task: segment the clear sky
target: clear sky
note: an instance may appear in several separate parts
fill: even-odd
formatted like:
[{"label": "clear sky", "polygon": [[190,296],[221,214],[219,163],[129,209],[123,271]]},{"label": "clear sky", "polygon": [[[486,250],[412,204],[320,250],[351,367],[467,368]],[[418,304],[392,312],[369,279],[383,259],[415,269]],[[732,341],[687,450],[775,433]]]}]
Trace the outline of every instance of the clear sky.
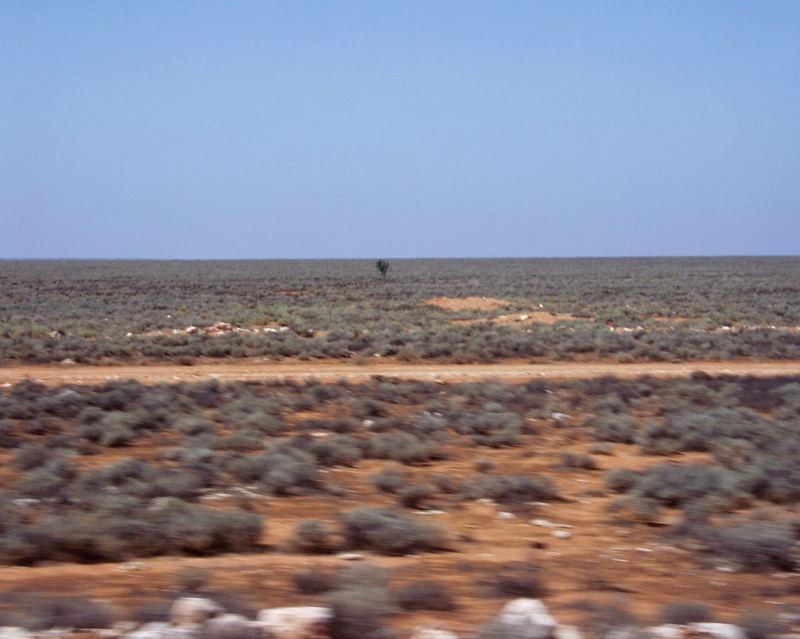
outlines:
[{"label": "clear sky", "polygon": [[0,257],[90,257],[203,258],[800,254],[800,0],[517,1],[509,0],[296,1],[0,0]]}]

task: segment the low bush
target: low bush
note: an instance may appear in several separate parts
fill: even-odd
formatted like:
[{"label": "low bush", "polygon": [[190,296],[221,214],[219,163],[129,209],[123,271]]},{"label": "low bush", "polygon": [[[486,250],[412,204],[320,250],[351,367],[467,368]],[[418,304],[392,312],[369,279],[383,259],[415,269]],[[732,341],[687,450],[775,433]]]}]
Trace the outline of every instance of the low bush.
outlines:
[{"label": "low bush", "polygon": [[319,488],[320,482],[316,460],[311,453],[285,444],[271,446],[267,452],[261,455],[239,457],[228,463],[228,470],[237,480],[248,483],[257,482],[262,488],[276,495],[302,494]]},{"label": "low bush", "polygon": [[523,422],[518,414],[507,412],[487,412],[483,413],[468,413],[456,422],[455,429],[458,433],[470,436],[475,444],[496,448],[513,447],[521,444],[522,426]]},{"label": "low bush", "polygon": [[370,483],[376,488],[382,492],[390,494],[396,494],[402,489],[408,486],[411,480],[410,475],[405,471],[400,468],[393,467],[389,467],[382,470],[378,473],[370,477]]},{"label": "low bush", "polygon": [[375,435],[368,440],[366,455],[371,458],[393,460],[406,464],[418,464],[440,458],[437,443],[423,440],[413,434],[400,432],[390,432]]},{"label": "low bush", "polygon": [[499,475],[501,476],[481,477],[468,481],[467,496],[472,499],[484,498],[491,499],[497,502],[510,505],[536,501],[552,501],[561,499],[554,485],[547,477],[510,475]]},{"label": "low bush", "polygon": [[3,603],[13,608],[13,615],[8,621],[33,631],[40,631],[52,628],[100,629],[111,627],[119,618],[119,613],[105,602],[81,597],[62,597],[22,590],[3,595]]},{"label": "low bush", "polygon": [[331,531],[327,528],[323,522],[316,520],[305,520],[300,522],[295,526],[293,538],[293,543],[299,551],[311,553],[325,553],[330,552],[334,549],[334,544]]},{"label": "low bush", "polygon": [[637,431],[635,419],[628,415],[603,415],[591,418],[589,424],[593,438],[599,441],[629,444],[634,443]]},{"label": "low bush", "polygon": [[756,571],[777,570],[789,571],[796,569],[796,559],[794,553],[795,541],[790,528],[784,525],[756,521],[733,524],[708,531],[704,540],[714,554],[730,560],[745,569]]},{"label": "low bush", "polygon": [[447,612],[456,610],[457,606],[452,596],[444,586],[436,582],[426,580],[424,581],[415,581],[407,584],[398,590],[396,594],[396,599],[400,607],[405,611],[425,610]]},{"label": "low bush", "polygon": [[524,597],[537,598],[547,595],[547,590],[544,586],[540,570],[532,565],[510,565],[502,568],[495,574],[492,583],[493,592],[498,596],[509,597]]},{"label": "low bush", "polygon": [[390,555],[401,555],[419,551],[441,550],[444,545],[444,535],[441,530],[431,525],[417,522],[391,510],[368,507],[363,507],[350,512],[343,513],[340,517],[346,543],[350,548],[371,550]]},{"label": "low bush", "polygon": [[785,631],[784,624],[778,619],[771,615],[764,613],[745,612],[739,620],[738,624],[745,634],[747,639],[773,639]]},{"label": "low bush", "polygon": [[627,492],[633,488],[638,482],[641,477],[641,472],[628,469],[616,469],[606,473],[604,477],[604,482],[607,488],[617,493]]},{"label": "low bush", "polygon": [[387,618],[395,609],[389,594],[385,589],[370,587],[359,587],[354,586],[333,591],[327,601],[332,613],[332,618],[330,628],[330,639],[389,639],[390,635],[386,627]]},{"label": "low bush", "polygon": [[299,593],[309,595],[314,595],[326,593],[335,589],[338,584],[338,580],[335,574],[315,568],[302,570],[295,573],[292,578],[295,590]]},{"label": "low bush", "polygon": [[179,571],[175,576],[176,586],[180,592],[193,593],[199,592],[208,584],[211,574],[208,570],[201,568],[189,567]]},{"label": "low bush", "polygon": [[708,501],[713,500],[724,508],[734,504],[737,493],[732,476],[719,468],[697,464],[660,464],[642,473],[633,490],[636,499],[651,500],[668,507],[680,507],[692,502],[700,500]]},{"label": "low bush", "polygon": [[437,491],[435,487],[429,484],[421,484],[409,486],[400,490],[398,494],[398,503],[402,506],[408,508],[421,508]]},{"label": "low bush", "polygon": [[667,624],[671,624],[684,625],[697,622],[713,621],[715,616],[711,607],[704,603],[695,601],[688,601],[686,602],[676,602],[667,604],[662,607],[660,615],[660,622]]},{"label": "low bush", "polygon": [[598,470],[598,466],[596,460],[591,456],[586,454],[570,452],[563,452],[560,457],[560,464],[563,468],[589,470]]},{"label": "low bush", "polygon": [[352,466],[362,459],[362,451],[358,441],[352,437],[345,435],[334,435],[334,436],[314,441],[308,448],[308,451],[316,457],[318,463],[323,466]]}]

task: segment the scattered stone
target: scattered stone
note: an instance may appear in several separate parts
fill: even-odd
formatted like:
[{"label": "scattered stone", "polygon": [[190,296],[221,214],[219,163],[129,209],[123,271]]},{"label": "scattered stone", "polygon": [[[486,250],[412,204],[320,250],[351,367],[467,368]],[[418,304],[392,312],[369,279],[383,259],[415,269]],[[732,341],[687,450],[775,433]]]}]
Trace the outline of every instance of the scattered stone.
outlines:
[{"label": "scattered stone", "polygon": [[736,569],[732,566],[726,565],[719,565],[714,567],[714,569],[719,572],[728,573],[735,573]]},{"label": "scattered stone", "polygon": [[501,626],[511,630],[511,636],[520,636],[529,639],[547,639],[553,636],[555,630],[558,625],[544,604],[540,600],[525,598],[521,598],[508,602],[502,609],[496,620]]},{"label": "scattered stone", "polygon": [[237,614],[226,613],[211,618],[203,624],[202,633],[204,637],[213,637],[216,639],[233,639],[247,636],[247,631],[254,626],[254,622],[241,615]]},{"label": "scattered stone", "polygon": [[346,561],[357,561],[362,560],[366,558],[364,554],[352,552],[341,552],[336,555],[337,557]]},{"label": "scattered stone", "polygon": [[264,609],[259,612],[257,618],[260,626],[271,639],[329,639],[329,628],[332,616],[330,609],[316,606],[307,606],[303,607],[291,607]]},{"label": "scattered stone", "polygon": [[415,629],[410,638],[411,639],[459,639],[456,634],[446,630],[430,627],[422,627]]},{"label": "scattered stone", "polygon": [[674,624],[662,624],[662,625],[650,627],[644,629],[645,634],[653,639],[682,639],[683,631],[681,626]]},{"label": "scattered stone", "polygon": [[60,361],[60,365],[65,366],[71,366],[75,365],[75,361],[69,358],[66,358]]},{"label": "scattered stone", "polygon": [[559,422],[568,421],[572,419],[571,415],[560,412],[554,412],[551,414],[551,418]]},{"label": "scattered stone", "polygon": [[183,597],[174,601],[170,610],[170,620],[173,626],[191,626],[204,623],[209,619],[225,612],[220,605],[210,599],[199,597]]},{"label": "scattered stone", "polygon": [[36,505],[42,502],[40,499],[32,498],[17,498],[12,500],[14,505],[22,507],[28,507]]},{"label": "scattered stone", "polygon": [[533,519],[528,522],[532,525],[542,527],[556,527],[556,524],[548,520],[544,519]]},{"label": "scattered stone", "polygon": [[572,533],[568,531],[564,530],[555,530],[550,534],[554,537],[560,539],[568,539],[572,537]]},{"label": "scattered stone", "polygon": [[738,626],[731,624],[711,622],[699,622],[689,624],[688,628],[691,632],[704,634],[714,639],[746,639],[745,632]]},{"label": "scattered stone", "polygon": [[558,624],[553,633],[553,639],[582,639],[582,635],[580,631],[577,627],[569,625],[564,625]]},{"label": "scattered stone", "polygon": [[511,520],[516,519],[516,515],[510,512],[506,511],[501,511],[497,513],[497,515],[498,519],[505,520]]},{"label": "scattered stone", "polygon": [[123,563],[116,567],[116,570],[121,571],[134,571],[143,569],[146,566],[141,562],[130,561]]},{"label": "scattered stone", "polygon": [[136,630],[135,630],[124,635],[124,639],[166,639],[167,636],[170,630],[170,624],[163,622],[153,622],[144,624]]}]

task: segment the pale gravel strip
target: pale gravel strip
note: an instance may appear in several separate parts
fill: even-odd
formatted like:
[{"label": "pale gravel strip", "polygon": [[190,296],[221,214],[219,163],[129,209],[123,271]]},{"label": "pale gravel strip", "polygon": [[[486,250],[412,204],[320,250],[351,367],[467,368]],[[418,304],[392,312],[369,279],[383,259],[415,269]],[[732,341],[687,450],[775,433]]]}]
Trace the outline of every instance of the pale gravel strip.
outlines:
[{"label": "pale gravel strip", "polygon": [[376,375],[406,379],[446,382],[483,379],[531,380],[536,379],[587,379],[610,375],[627,379],[648,375],[664,378],[681,378],[700,371],[713,375],[759,376],[800,375],[800,361],[737,362],[645,363],[624,364],[612,362],[527,364],[518,362],[513,363],[456,365],[448,364],[410,364],[384,361],[367,364],[344,364],[340,362],[267,362],[240,361],[229,363],[204,363],[191,366],[156,364],[132,366],[14,366],[0,367],[0,386],[7,386],[26,379],[39,381],[49,385],[76,384],[99,384],[115,380],[135,379],[146,384],[192,382],[213,379],[221,381],[317,380],[328,382],[340,380],[367,380]]}]

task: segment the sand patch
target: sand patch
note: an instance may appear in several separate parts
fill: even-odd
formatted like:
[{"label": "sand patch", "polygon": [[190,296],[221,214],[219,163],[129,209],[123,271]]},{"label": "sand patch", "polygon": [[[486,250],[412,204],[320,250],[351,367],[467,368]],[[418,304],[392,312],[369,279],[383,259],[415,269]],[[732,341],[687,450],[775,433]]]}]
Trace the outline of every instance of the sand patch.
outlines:
[{"label": "sand patch", "polygon": [[426,304],[436,306],[452,312],[467,310],[492,311],[512,304],[511,301],[493,298],[472,296],[473,297],[454,298],[442,297],[429,299],[425,301]]}]

